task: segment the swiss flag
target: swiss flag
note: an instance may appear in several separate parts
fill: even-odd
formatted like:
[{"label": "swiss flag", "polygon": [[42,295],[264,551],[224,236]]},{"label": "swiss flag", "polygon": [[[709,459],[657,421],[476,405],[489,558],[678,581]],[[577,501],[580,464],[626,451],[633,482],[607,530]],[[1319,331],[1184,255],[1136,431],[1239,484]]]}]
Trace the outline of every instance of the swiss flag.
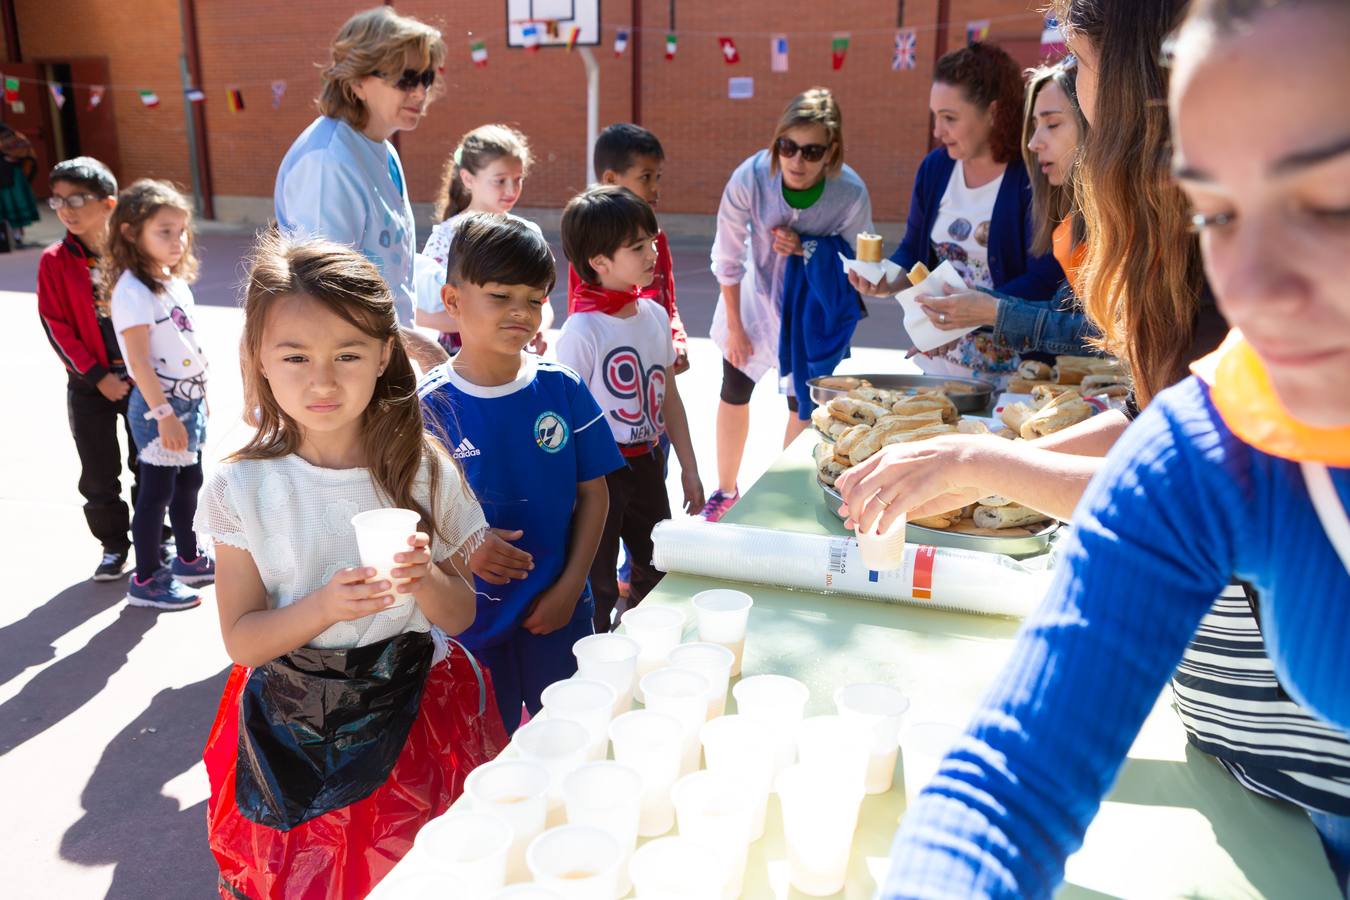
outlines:
[{"label": "swiss flag", "polygon": [[718,38],[724,60],[728,64],[734,64],[740,61],[739,54],[733,38],[724,36]]}]

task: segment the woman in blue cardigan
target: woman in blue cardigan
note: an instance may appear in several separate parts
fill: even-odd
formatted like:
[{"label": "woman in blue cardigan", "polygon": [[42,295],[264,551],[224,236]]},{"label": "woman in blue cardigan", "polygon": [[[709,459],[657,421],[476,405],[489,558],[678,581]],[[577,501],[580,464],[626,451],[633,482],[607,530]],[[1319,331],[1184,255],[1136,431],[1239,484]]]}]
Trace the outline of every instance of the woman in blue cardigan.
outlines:
[{"label": "woman in blue cardigan", "polygon": [[[935,122],[934,135],[942,145],[923,160],[916,175],[904,239],[890,258],[907,269],[922,261],[931,268],[950,260],[970,288],[989,288],[1027,300],[1050,301],[1065,276],[1052,254],[1032,255],[1031,184],[1021,158],[1020,138],[1024,88],[1020,70],[1008,54],[996,46],[977,43],[946,54],[939,60],[929,99]],[[963,337],[938,358],[926,358],[919,364],[926,370],[941,374],[1005,377],[1017,369],[1017,352],[983,329]],[[855,279],[855,288],[875,296],[887,296],[907,285],[902,283],[873,285]]]}]

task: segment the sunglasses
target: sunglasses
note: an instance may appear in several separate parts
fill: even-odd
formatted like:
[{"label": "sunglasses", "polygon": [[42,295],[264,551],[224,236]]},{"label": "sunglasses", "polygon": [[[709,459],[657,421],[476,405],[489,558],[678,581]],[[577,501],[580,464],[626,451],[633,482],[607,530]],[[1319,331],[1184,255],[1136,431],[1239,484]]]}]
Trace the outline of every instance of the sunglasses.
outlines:
[{"label": "sunglasses", "polygon": [[377,72],[376,75],[387,81],[391,81],[394,87],[405,92],[411,92],[420,86],[425,89],[430,89],[435,80],[437,73],[435,68],[429,68],[422,71],[411,69],[405,69],[400,77],[395,80],[393,76]]},{"label": "sunglasses", "polygon": [[48,207],[56,212],[65,207],[75,210],[82,209],[86,204],[103,199],[97,195],[89,193],[81,193],[62,197],[54,195],[48,199]]},{"label": "sunglasses", "polygon": [[800,145],[786,137],[781,137],[776,140],[775,145],[776,152],[780,157],[790,159],[794,157],[800,152],[805,161],[814,163],[820,161],[828,151],[831,145],[827,144],[814,144]]}]

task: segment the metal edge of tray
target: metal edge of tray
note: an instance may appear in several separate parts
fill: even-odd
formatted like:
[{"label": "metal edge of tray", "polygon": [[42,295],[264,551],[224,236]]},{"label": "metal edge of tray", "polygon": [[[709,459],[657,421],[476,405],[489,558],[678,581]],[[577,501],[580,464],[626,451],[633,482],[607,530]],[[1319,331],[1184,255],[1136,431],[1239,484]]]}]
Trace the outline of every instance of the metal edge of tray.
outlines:
[{"label": "metal edge of tray", "polygon": [[[1038,555],[1048,551],[1051,539],[1061,523],[1053,520],[1034,535],[1003,538],[964,534],[910,524],[906,525],[906,540],[910,542],[942,547],[1000,554],[1020,558]],[[831,512],[836,515],[843,498],[835,489],[816,478],[816,483],[822,493]]]},{"label": "metal edge of tray", "polygon": [[[849,375],[821,377],[852,377],[869,381],[876,388],[891,390],[911,388],[920,389],[931,389],[940,388],[944,382],[958,382],[977,386],[977,390],[967,393],[951,393],[947,395],[959,412],[976,412],[988,407],[993,397],[995,387],[992,383],[973,378],[898,374],[866,373],[858,373]],[[820,378],[812,378],[808,382],[812,401],[818,405],[824,405],[836,397],[847,395],[847,389],[824,387],[818,384]]]}]

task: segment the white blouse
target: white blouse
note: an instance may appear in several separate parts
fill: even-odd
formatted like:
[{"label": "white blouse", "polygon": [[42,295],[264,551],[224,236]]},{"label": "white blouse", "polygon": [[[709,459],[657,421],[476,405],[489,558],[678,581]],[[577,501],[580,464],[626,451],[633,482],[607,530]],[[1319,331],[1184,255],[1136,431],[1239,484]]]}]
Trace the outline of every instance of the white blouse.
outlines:
[{"label": "white blouse", "polygon": [[[249,552],[257,566],[273,608],[285,607],[323,587],[340,569],[361,564],[351,518],[358,513],[391,505],[379,495],[368,468],[330,469],[315,466],[295,455],[263,460],[240,460],[223,463],[205,485],[194,525],[205,544],[223,543]],[[440,456],[440,483],[433,510],[441,537],[432,534],[431,556],[438,563],[481,541],[487,527],[482,511],[452,460]],[[427,632],[432,626],[415,602],[410,601],[356,620],[335,623],[308,644],[326,650],[370,645],[408,631]],[[426,473],[415,483],[414,494],[425,507],[428,503]]]}]

